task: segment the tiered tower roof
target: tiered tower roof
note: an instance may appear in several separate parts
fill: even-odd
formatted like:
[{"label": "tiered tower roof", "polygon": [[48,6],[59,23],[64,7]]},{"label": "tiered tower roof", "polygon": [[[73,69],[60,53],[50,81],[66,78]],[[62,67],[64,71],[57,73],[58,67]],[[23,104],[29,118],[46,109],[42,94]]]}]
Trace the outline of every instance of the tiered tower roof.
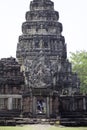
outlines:
[{"label": "tiered tower roof", "polygon": [[[30,10],[26,12],[25,18],[26,20],[22,25],[22,34],[23,35],[19,36],[19,41],[17,45],[17,56],[18,60],[21,65],[23,70],[25,73],[26,78],[25,78],[27,86],[31,87],[45,87],[45,88],[49,86],[51,89],[53,86],[53,85],[57,87],[53,87],[58,91],[62,91],[61,92],[65,91],[69,91],[69,93],[76,92],[79,87],[78,88],[79,81],[76,74],[73,74],[72,71],[71,63],[67,60],[67,53],[65,39],[62,35],[63,28],[62,23],[59,22],[59,15],[58,11],[55,11],[54,8],[54,3],[50,0],[34,0],[30,2]],[[43,53],[43,57],[42,55]]]},{"label": "tiered tower roof", "polygon": [[50,55],[62,55],[60,56],[66,58],[66,49],[65,38],[61,35],[63,29],[62,25],[59,21],[58,23],[59,18],[59,14],[58,12],[54,10],[54,3],[52,1],[48,0],[36,0],[38,1],[32,0],[30,4],[30,11],[27,11],[25,16],[27,21],[22,24],[22,33],[24,33],[20,36],[19,37],[19,43],[17,49],[17,58],[22,59],[23,59],[24,56],[35,55],[43,49],[44,51]]}]

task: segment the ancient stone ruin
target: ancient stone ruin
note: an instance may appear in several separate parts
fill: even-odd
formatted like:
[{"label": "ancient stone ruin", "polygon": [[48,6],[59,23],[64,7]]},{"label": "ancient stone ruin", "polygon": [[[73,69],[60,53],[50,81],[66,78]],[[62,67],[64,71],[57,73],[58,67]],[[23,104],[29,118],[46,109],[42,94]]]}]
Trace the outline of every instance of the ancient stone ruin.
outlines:
[{"label": "ancient stone ruin", "polygon": [[25,13],[26,20],[22,25],[22,35],[19,36],[19,40],[18,41],[16,54],[17,60],[13,58],[1,59],[0,64],[0,94],[1,92],[0,98],[1,102],[0,103],[0,110],[6,110],[15,111],[17,113],[18,110],[21,110],[20,114],[24,117],[41,118],[57,118],[58,116],[62,117],[70,114],[75,116],[76,112],[83,111],[83,112],[87,110],[87,101],[86,96],[84,96],[80,95],[80,82],[78,77],[77,74],[72,72],[72,66],[68,59],[67,58],[67,50],[64,35],[63,37],[62,32],[63,28],[62,23],[59,22],[59,14],[58,12],[54,10],[54,4],[55,3],[50,0],[34,0],[30,2],[30,10]]},{"label": "ancient stone ruin", "polygon": [[[23,111],[28,112],[30,108],[30,112],[35,116],[36,116],[40,113],[48,117],[56,110],[58,113],[58,100],[54,95],[58,96],[63,94],[67,95],[71,95],[77,93],[79,93],[79,80],[76,73],[73,73],[71,64],[68,60],[67,57],[67,53],[65,39],[63,35],[62,37],[62,32],[63,28],[61,23],[59,21],[59,14],[58,12],[54,10],[54,4],[52,1],[48,0],[32,0],[30,4],[30,11],[26,11],[26,20],[22,25],[22,34],[23,35],[19,36],[19,41],[17,45],[17,57],[19,64],[20,64],[25,76],[25,81],[26,89],[29,90],[25,92],[24,98],[26,105],[24,106],[25,110]],[[32,102],[30,102],[28,106],[26,100],[32,100]],[[38,107],[39,103],[43,109]],[[52,107],[56,107],[56,109],[54,108]],[[52,104],[55,103],[55,105]],[[26,95],[27,92],[27,97]]]}]

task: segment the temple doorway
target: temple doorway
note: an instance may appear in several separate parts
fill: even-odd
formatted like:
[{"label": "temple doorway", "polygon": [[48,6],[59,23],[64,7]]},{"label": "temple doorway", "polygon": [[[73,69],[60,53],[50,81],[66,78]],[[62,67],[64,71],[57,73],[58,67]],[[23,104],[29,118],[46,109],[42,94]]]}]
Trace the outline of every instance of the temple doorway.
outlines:
[{"label": "temple doorway", "polygon": [[36,110],[37,114],[46,114],[47,104],[46,106],[47,102],[46,104],[46,98],[37,98],[37,100],[36,105],[37,103],[36,107],[37,111]]},{"label": "temple doorway", "polygon": [[33,116],[40,117],[49,117],[50,111],[50,106],[48,105],[50,105],[49,101],[49,97],[39,96],[35,96],[37,97],[33,97]]}]

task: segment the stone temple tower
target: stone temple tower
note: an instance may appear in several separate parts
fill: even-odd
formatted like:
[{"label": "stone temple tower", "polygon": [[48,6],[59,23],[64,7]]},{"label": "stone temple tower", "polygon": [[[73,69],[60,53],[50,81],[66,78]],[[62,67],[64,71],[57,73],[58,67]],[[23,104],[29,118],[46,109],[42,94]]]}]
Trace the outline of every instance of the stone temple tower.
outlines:
[{"label": "stone temple tower", "polygon": [[[43,111],[38,107],[38,103],[44,104],[44,110],[46,105],[46,113],[48,117],[50,112],[51,114],[52,112],[52,97],[54,94],[55,93],[59,95],[66,94],[71,95],[75,93],[79,92],[79,80],[76,73],[73,73],[71,64],[68,60],[67,57],[67,53],[65,39],[63,35],[62,37],[62,32],[63,28],[61,23],[59,21],[59,14],[58,12],[54,10],[54,3],[50,0],[34,0],[30,2],[30,11],[26,12],[25,16],[26,20],[22,25],[22,34],[23,35],[19,36],[19,40],[17,46],[17,50],[16,55],[19,63],[20,63],[22,71],[24,71],[26,88],[25,86],[26,93],[31,93],[32,97],[32,110],[30,109],[31,112],[35,115],[36,113],[40,113],[39,109],[43,114]],[[34,105],[36,102],[36,108],[35,105]],[[48,107],[47,105],[48,103],[49,105]],[[45,114],[45,109],[44,112]]]}]

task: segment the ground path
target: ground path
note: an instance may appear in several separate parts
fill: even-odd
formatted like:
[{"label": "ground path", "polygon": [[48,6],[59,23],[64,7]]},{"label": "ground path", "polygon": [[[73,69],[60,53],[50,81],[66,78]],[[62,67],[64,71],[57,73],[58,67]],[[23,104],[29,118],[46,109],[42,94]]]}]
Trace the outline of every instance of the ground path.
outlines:
[{"label": "ground path", "polygon": [[[87,127],[68,127],[58,126],[60,127],[56,126],[56,127],[51,125],[47,125],[43,124],[45,125],[39,124],[35,125],[28,125],[25,127],[24,125],[23,130],[87,130]],[[19,129],[18,128],[18,130],[19,130]]]},{"label": "ground path", "polygon": [[[31,129],[30,126],[27,125],[26,128],[24,130],[49,130],[50,127],[50,125],[41,125],[41,124],[37,124],[37,125],[31,125]],[[30,129],[29,128],[30,128]]]},{"label": "ground path", "polygon": [[37,124],[39,125],[33,125],[33,130],[49,130],[50,126],[51,125],[43,125]]}]

